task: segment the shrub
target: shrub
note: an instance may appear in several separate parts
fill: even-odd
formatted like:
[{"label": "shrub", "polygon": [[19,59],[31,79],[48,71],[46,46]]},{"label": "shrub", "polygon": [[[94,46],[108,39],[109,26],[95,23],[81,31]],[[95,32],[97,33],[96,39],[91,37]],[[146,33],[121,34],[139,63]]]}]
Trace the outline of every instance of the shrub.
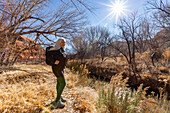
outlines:
[{"label": "shrub", "polygon": [[107,89],[106,86],[102,87],[99,91],[98,106],[98,112],[104,113],[108,112],[113,113],[131,113],[156,112],[160,112],[165,113],[163,112],[168,112],[170,104],[166,99],[167,96],[165,95],[160,97],[164,97],[158,100],[158,97],[154,97],[154,95],[152,92],[152,99],[151,96],[146,97],[146,90],[150,87],[146,87],[143,91],[143,84],[141,84],[138,88],[136,92],[135,90],[133,91],[131,90],[126,87],[126,83],[128,79],[122,80],[122,77],[120,76],[115,76],[117,77],[112,77],[110,84],[110,85]]},{"label": "shrub", "polygon": [[73,73],[74,71],[74,73],[78,71],[79,71],[80,67],[80,64],[77,62],[69,62],[66,67],[70,69],[70,71],[71,69]]}]

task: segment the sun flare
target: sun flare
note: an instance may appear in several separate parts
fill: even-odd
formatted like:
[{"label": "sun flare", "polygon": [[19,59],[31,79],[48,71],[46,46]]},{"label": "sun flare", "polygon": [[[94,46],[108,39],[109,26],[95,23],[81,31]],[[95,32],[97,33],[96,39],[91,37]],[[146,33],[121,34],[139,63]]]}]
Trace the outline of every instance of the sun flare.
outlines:
[{"label": "sun flare", "polygon": [[126,16],[126,14],[127,10],[128,12],[127,5],[128,0],[113,0],[115,1],[111,1],[110,4],[102,4],[110,8],[110,10],[109,8],[110,12],[104,19],[108,18],[111,19],[115,18],[116,19],[115,24],[117,25],[118,18]]},{"label": "sun flare", "polygon": [[125,9],[126,11],[125,2],[122,2],[118,0],[119,1],[115,1],[117,2],[113,3],[111,7],[114,14],[120,16],[122,15],[120,14],[124,14]]}]

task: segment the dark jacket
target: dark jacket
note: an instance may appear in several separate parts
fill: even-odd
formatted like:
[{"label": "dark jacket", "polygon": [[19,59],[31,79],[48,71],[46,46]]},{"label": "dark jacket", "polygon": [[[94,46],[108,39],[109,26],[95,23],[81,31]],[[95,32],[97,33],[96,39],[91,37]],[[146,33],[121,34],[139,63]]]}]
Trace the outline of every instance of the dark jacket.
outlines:
[{"label": "dark jacket", "polygon": [[[58,68],[56,69],[63,70],[65,67],[67,62],[67,58],[65,53],[63,49],[64,48],[59,48],[61,49],[50,51],[53,53],[52,56],[53,65],[51,66]],[[55,64],[56,59],[57,60],[59,61],[59,64]]]}]

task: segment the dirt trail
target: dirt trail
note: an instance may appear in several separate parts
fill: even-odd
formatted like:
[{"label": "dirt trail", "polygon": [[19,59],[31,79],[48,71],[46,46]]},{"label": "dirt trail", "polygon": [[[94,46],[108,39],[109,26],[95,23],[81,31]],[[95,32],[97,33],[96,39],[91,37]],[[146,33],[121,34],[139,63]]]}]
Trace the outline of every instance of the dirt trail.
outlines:
[{"label": "dirt trail", "polygon": [[0,93],[1,91],[0,98],[0,112],[20,112],[29,112],[40,113],[38,112],[44,113],[47,111],[53,113],[81,113],[86,112],[86,113],[90,112],[95,113],[96,111],[95,109],[97,97],[97,92],[96,92],[92,89],[88,87],[82,87],[78,86],[74,87],[74,76],[67,68],[65,71],[66,84],[67,84],[62,95],[67,101],[65,104],[66,106],[62,109],[56,109],[52,110],[48,109],[47,105],[56,98],[56,78],[51,71],[51,67],[42,65],[15,65],[13,69],[9,70],[5,69],[0,75],[0,88],[1,86]]}]

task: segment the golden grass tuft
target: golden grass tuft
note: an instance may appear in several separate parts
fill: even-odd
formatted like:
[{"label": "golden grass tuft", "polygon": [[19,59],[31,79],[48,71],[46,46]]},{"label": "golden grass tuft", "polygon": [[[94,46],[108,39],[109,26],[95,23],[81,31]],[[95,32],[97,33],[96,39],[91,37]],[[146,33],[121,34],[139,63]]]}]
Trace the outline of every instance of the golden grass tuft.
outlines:
[{"label": "golden grass tuft", "polygon": [[78,74],[71,73],[71,70],[68,70],[67,68],[67,72],[69,73],[71,74],[69,74],[65,77],[67,84],[66,84],[68,88],[71,88],[75,87],[76,83],[77,82],[79,78]]},{"label": "golden grass tuft", "polygon": [[152,75],[150,74],[144,74],[141,76],[148,78],[152,78]]},{"label": "golden grass tuft", "polygon": [[168,77],[163,75],[158,75],[158,78],[162,80],[166,79],[166,81]]},{"label": "golden grass tuft", "polygon": [[169,60],[170,62],[170,47],[168,48],[167,48],[163,54],[164,61],[165,60]]},{"label": "golden grass tuft", "polygon": [[165,73],[169,74],[169,71],[168,67],[162,66],[160,67],[159,68],[159,69],[161,73]]},{"label": "golden grass tuft", "polygon": [[126,60],[125,56],[121,53],[119,55],[120,59],[118,60],[122,61],[126,61]]},{"label": "golden grass tuft", "polygon": [[149,51],[147,51],[145,52],[140,55],[140,59],[145,59],[145,60],[150,58],[151,54],[151,52]]}]

